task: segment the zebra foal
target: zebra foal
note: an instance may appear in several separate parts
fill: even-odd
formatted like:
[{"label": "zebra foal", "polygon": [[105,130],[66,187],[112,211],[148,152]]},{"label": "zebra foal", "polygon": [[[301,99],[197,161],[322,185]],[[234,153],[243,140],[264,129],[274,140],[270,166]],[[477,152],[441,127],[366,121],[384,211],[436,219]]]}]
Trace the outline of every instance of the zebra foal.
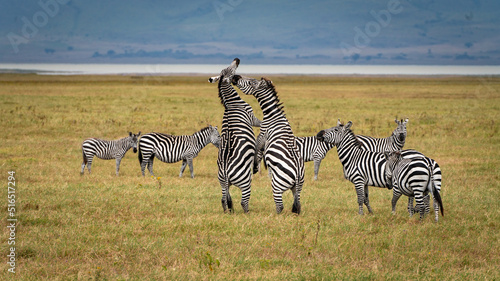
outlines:
[{"label": "zebra foal", "polygon": [[[444,212],[442,201],[439,190],[435,186],[431,164],[425,157],[416,157],[407,159],[403,158],[401,151],[395,151],[393,152],[385,152],[384,155],[386,159],[386,168],[385,175],[387,179],[391,184],[393,189],[392,208],[393,215],[396,210],[396,204],[402,194],[410,197],[414,197],[416,202],[415,208],[420,214],[420,219],[424,218],[426,212],[425,210],[426,206],[424,201],[427,193],[432,194],[434,199],[435,221],[438,222],[438,213],[440,209],[443,216]],[[410,210],[410,216],[413,216],[413,210]]]},{"label": "zebra foal", "polygon": [[137,151],[137,146],[138,138],[142,132],[135,134],[129,131],[129,136],[118,140],[105,140],[94,138],[90,138],[83,141],[82,145],[82,152],[83,160],[81,168],[81,174],[84,174],[85,167],[86,165],[90,175],[91,171],[91,167],[94,155],[101,159],[107,160],[116,159],[116,175],[119,176],[119,167],[122,159],[130,148],[133,148],[133,152],[136,153]]},{"label": "zebra foal", "polygon": [[179,177],[181,177],[187,165],[191,173],[191,178],[194,178],[193,160],[204,147],[210,143],[219,148],[220,140],[220,136],[216,127],[208,126],[191,135],[185,135],[177,136],[155,132],[146,134],[141,137],[138,143],[138,156],[141,168],[142,175],[144,176],[146,166],[153,177],[153,163],[155,156],[161,161],[167,163],[173,163],[183,160],[181,167]]}]

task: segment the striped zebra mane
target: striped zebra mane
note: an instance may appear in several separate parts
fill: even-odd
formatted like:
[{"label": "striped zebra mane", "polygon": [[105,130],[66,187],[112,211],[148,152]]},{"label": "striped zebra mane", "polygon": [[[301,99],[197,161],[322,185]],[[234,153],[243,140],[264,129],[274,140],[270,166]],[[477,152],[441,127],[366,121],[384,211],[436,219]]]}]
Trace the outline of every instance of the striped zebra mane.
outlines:
[{"label": "striped zebra mane", "polygon": [[[354,141],[354,145],[359,148],[363,147],[362,146],[362,144],[359,140],[354,132],[349,128],[347,129],[343,129],[346,130],[347,134],[347,135],[352,136],[352,138]],[[342,124],[339,125],[340,127],[344,127],[344,125]]]},{"label": "striped zebra mane", "polygon": [[271,90],[272,95],[275,97],[276,101],[276,107],[283,115],[284,116],[286,115],[284,111],[284,106],[282,102],[280,101],[278,93],[274,85],[271,80],[265,77],[262,77],[261,80],[265,81],[267,85],[269,90]]}]

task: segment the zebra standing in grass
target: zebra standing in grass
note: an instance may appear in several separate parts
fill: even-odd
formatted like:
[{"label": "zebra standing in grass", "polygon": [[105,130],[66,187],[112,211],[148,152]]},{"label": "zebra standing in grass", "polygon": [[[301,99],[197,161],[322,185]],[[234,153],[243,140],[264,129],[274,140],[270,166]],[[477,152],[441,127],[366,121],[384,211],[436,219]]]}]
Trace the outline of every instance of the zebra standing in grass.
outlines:
[{"label": "zebra standing in grass", "polygon": [[119,168],[121,160],[129,149],[133,147],[133,152],[136,153],[137,151],[137,142],[141,132],[137,134],[133,134],[129,131],[129,136],[118,140],[104,140],[95,138],[91,138],[87,139],[83,142],[82,147],[83,162],[81,168],[81,174],[84,174],[85,167],[86,165],[90,175],[91,171],[91,167],[94,156],[105,160],[116,159],[116,175],[119,176]]},{"label": "zebra standing in grass", "polygon": [[[391,182],[393,188],[392,209],[393,214],[395,214],[397,201],[402,194],[409,196],[414,197],[417,203],[415,207],[420,214],[420,219],[423,219],[425,212],[425,207],[424,198],[427,193],[432,194],[434,198],[435,221],[437,222],[439,209],[441,210],[441,214],[444,215],[444,212],[441,197],[439,192],[434,184],[433,175],[430,164],[427,160],[429,158],[417,157],[406,159],[402,158],[401,151],[396,151],[392,152],[385,152],[384,155],[387,161],[385,174],[387,179]],[[413,216],[413,210],[412,209],[409,216]]]},{"label": "zebra standing in grass", "polygon": [[360,135],[356,135],[359,141],[362,145],[362,149],[374,152],[380,152],[401,150],[404,146],[407,134],[406,124],[408,123],[409,119],[402,120],[402,118],[400,122],[396,117],[395,122],[397,125],[396,129],[393,131],[392,135],[386,138],[377,138],[366,136]]},{"label": "zebra standing in grass", "polygon": [[363,216],[363,204],[365,204],[369,213],[373,213],[369,203],[368,186],[391,188],[385,177],[386,161],[383,153],[374,152],[363,150],[361,144],[354,133],[350,129],[352,122],[350,121],[344,126],[339,120],[336,127],[320,131],[317,135],[318,140],[330,143],[337,147],[338,156],[342,164],[345,178],[352,182],[355,186],[359,208],[359,214]]},{"label": "zebra standing in grass", "polygon": [[218,179],[222,189],[222,197],[221,201],[224,212],[228,211],[233,213],[233,203],[230,195],[229,188],[232,184],[236,186],[242,191],[241,206],[246,214],[249,210],[249,203],[251,192],[252,170],[255,152],[255,135],[251,126],[260,127],[262,122],[255,117],[252,107],[240,97],[231,84],[231,80],[239,64],[240,60],[237,58],[233,60],[230,66],[223,70],[217,79],[209,79],[210,83],[218,81],[218,91],[220,100],[225,109],[222,121],[221,142],[217,160],[218,170]]},{"label": "zebra standing in grass", "polygon": [[[264,78],[258,80],[234,75],[232,81],[243,93],[253,95],[259,103],[264,115],[261,127],[261,132],[263,140],[256,149],[263,150],[264,162],[270,170],[272,175],[272,188],[277,214],[281,213],[283,209],[282,195],[284,191],[290,189],[294,197],[292,212],[300,214],[301,210],[300,199],[300,195],[304,181],[304,163],[300,154],[297,143],[290,125],[284,113],[283,109],[272,81]],[[260,163],[254,162],[254,167]]]},{"label": "zebra standing in grass", "polygon": [[155,155],[160,161],[168,163],[173,163],[183,160],[179,176],[181,178],[187,164],[188,165],[191,173],[191,178],[194,178],[193,160],[204,147],[210,143],[211,143],[218,148],[220,143],[220,136],[216,127],[208,126],[195,133],[192,135],[185,135],[177,136],[155,132],[146,134],[141,137],[138,143],[139,156],[139,160],[141,167],[142,175],[145,176],[145,169],[147,165],[150,175],[154,176],[153,169],[153,164]]}]

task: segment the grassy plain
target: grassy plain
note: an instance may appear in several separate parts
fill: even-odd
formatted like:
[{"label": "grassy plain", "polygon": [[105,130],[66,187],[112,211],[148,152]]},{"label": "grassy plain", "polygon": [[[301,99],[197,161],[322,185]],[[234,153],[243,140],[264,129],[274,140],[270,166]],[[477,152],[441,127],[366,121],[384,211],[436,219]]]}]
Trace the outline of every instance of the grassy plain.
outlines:
[{"label": "grassy plain", "polygon": [[[254,175],[249,214],[244,214],[239,205],[241,194],[236,187],[230,188],[236,205],[234,214],[224,214],[220,203],[221,191],[216,175],[217,148],[209,144],[194,161],[195,178],[178,178],[180,163],[170,164],[155,161],[155,172],[159,179],[141,176],[137,155],[130,150],[122,161],[120,175],[116,178],[114,161],[94,160],[92,175],[80,176],[81,158],[81,142],[88,137],[115,139],[126,136],[129,131],[145,133],[155,131],[180,135],[193,133],[208,124],[220,126],[223,110],[217,96],[216,85],[208,84],[204,76],[183,77],[179,76],[49,76],[2,74],[0,78],[0,125],[3,142],[0,148],[0,172],[3,189],[0,279],[12,278],[8,264],[7,193],[8,171],[16,171],[16,280],[219,280],[278,280],[409,280],[492,280],[499,279],[500,255],[500,172],[500,77],[338,77],[272,76],[295,134],[299,136],[315,135],[318,131],[335,125],[338,118],[352,122],[355,133],[381,137],[389,136],[395,127],[394,118],[409,117],[408,136],[405,148],[414,148],[437,160],[443,171],[442,196],[446,214],[435,224],[431,215],[422,221],[407,216],[405,196],[399,201],[397,215],[391,215],[391,192],[385,189],[369,188],[374,215],[359,216],[353,185],[344,179],[335,148],[323,159],[318,181],[313,181],[313,163],[306,163],[306,180],[302,194],[302,213],[298,217],[291,213],[291,192],[284,193],[285,211],[276,215],[267,173]],[[252,105],[257,116],[262,118],[262,112],[253,97],[242,96]]]}]

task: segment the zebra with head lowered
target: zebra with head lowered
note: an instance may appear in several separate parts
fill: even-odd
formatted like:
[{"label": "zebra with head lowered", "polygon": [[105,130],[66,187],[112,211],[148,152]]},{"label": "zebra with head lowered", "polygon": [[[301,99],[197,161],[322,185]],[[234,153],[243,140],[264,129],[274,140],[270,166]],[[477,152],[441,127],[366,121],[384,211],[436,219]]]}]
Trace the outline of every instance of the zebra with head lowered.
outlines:
[{"label": "zebra with head lowered", "polygon": [[[248,95],[253,95],[258,101],[263,112],[263,119],[260,132],[263,141],[257,142],[261,147],[255,148],[259,150],[263,149],[264,162],[270,170],[272,175],[272,188],[277,214],[281,213],[283,209],[282,195],[284,191],[290,189],[294,197],[292,212],[300,214],[301,210],[300,199],[300,195],[304,181],[304,164],[290,125],[286,117],[272,81],[264,78],[258,80],[235,75],[231,81],[243,92]],[[258,166],[259,161],[253,163]]]},{"label": "zebra with head lowered", "polygon": [[367,136],[357,135],[357,137],[362,146],[361,148],[369,151],[376,152],[380,152],[401,150],[404,146],[407,135],[406,125],[409,121],[408,117],[407,119],[399,121],[396,117],[395,122],[397,124],[396,128],[390,136],[386,138],[378,138]]},{"label": "zebra with head lowered", "polygon": [[[395,151],[393,152],[385,152],[384,155],[387,161],[385,174],[388,181],[390,181],[393,189],[392,208],[393,215],[395,213],[397,201],[402,194],[408,196],[415,197],[417,210],[420,214],[420,219],[423,219],[425,212],[425,207],[424,198],[427,193],[432,194],[434,198],[435,221],[437,222],[439,209],[441,210],[441,214],[444,215],[444,211],[440,194],[434,183],[432,169],[428,160],[430,158],[416,157],[408,159],[403,158],[401,151]],[[413,210],[410,210],[410,216],[413,216]]]},{"label": "zebra with head lowered", "polygon": [[240,61],[237,57],[233,61],[230,66],[223,70],[217,78],[208,81],[218,81],[218,92],[221,103],[224,107],[224,112],[222,121],[221,140],[217,161],[218,169],[218,179],[222,189],[222,197],[221,201],[224,212],[228,211],[233,213],[233,203],[230,195],[229,188],[232,185],[239,187],[242,193],[241,206],[246,214],[249,210],[249,203],[251,192],[252,170],[255,152],[255,138],[252,126],[257,127],[261,127],[261,121],[255,117],[252,107],[240,97],[231,84],[231,80]]},{"label": "zebra with head lowered", "polygon": [[130,148],[133,148],[134,153],[138,152],[137,151],[137,142],[141,132],[137,134],[133,134],[129,131],[129,136],[118,140],[104,140],[95,138],[91,138],[87,139],[83,142],[82,147],[83,162],[81,168],[81,174],[83,175],[86,165],[88,170],[89,174],[91,173],[91,167],[94,155],[101,159],[107,160],[116,159],[116,175],[119,176],[119,167],[122,159]]},{"label": "zebra with head lowered", "polygon": [[154,132],[143,135],[138,142],[139,158],[142,174],[144,177],[146,165],[151,175],[154,176],[153,169],[153,165],[154,157],[158,158],[160,161],[168,163],[174,163],[183,160],[181,167],[179,177],[181,177],[187,165],[188,165],[191,173],[191,178],[194,178],[193,160],[204,147],[210,143],[211,143],[218,148],[220,143],[220,136],[216,127],[208,126],[195,133],[192,135],[184,135],[178,136]]},{"label": "zebra with head lowered", "polygon": [[363,204],[365,204],[369,213],[373,213],[369,203],[368,186],[391,188],[385,177],[386,161],[383,153],[373,152],[362,149],[361,144],[357,137],[351,130],[352,122],[350,121],[344,126],[339,120],[336,127],[320,131],[317,135],[318,140],[330,143],[337,147],[338,157],[342,164],[345,178],[352,182],[355,186],[359,208],[359,214],[363,216]]}]

